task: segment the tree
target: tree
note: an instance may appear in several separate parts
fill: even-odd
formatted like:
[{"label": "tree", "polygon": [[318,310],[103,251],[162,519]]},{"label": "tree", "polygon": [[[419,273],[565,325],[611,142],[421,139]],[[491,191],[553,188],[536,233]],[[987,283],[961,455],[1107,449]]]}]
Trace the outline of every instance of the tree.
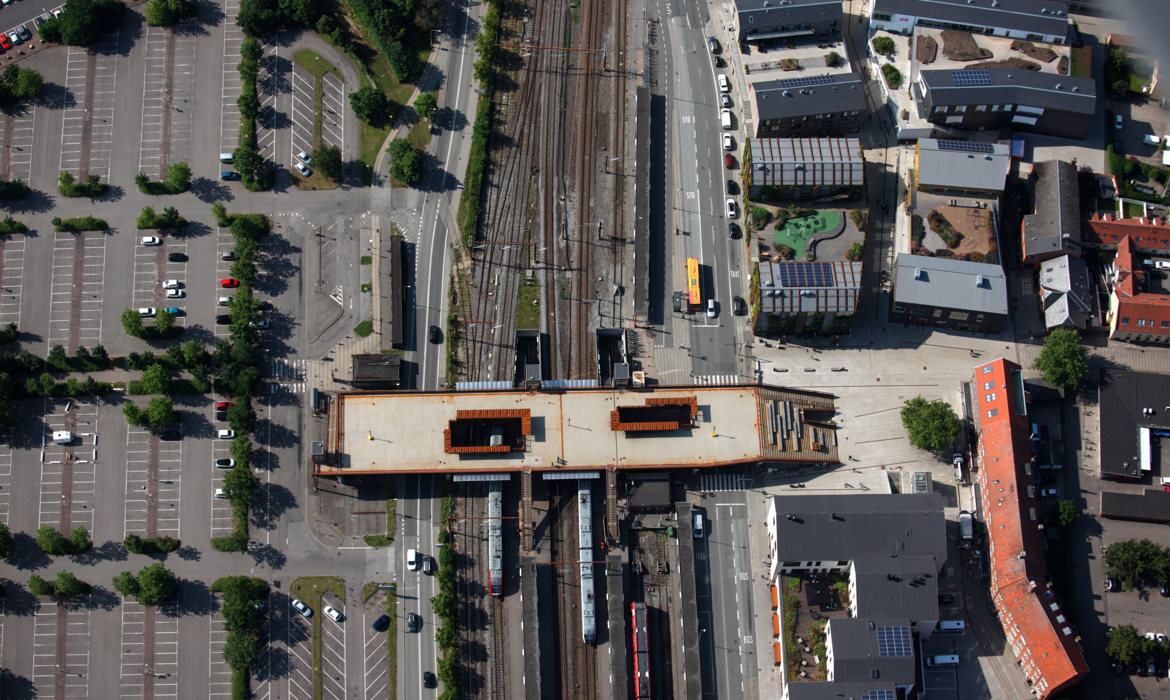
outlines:
[{"label": "tree", "polygon": [[160,426],[178,423],[180,419],[178,413],[174,410],[172,399],[168,396],[158,396],[150,400],[144,413],[147,422],[152,426]]},{"label": "tree", "polygon": [[236,148],[233,154],[233,164],[243,177],[248,178],[254,178],[264,165],[264,160],[253,144],[249,143],[245,143]]},{"label": "tree", "polygon": [[65,5],[63,13],[44,22],[38,30],[44,40],[76,46],[91,46],[105,32],[118,24],[124,6],[120,0],[69,0]]},{"label": "tree", "polygon": [[128,424],[136,426],[143,426],[146,422],[146,418],[142,410],[135,404],[131,402],[126,402],[123,406],[123,413]]},{"label": "tree", "polygon": [[242,631],[231,631],[226,639],[222,654],[224,659],[233,670],[246,670],[256,661],[260,652],[260,644],[257,635]]},{"label": "tree", "polygon": [[36,543],[39,549],[43,552],[50,555],[61,555],[67,553],[68,545],[64,537],[53,527],[49,525],[44,525],[38,529],[36,537]]},{"label": "tree", "polygon": [[132,573],[128,571],[123,571],[112,578],[112,586],[116,592],[124,598],[134,596],[138,596],[140,589],[139,582]]},{"label": "tree", "polygon": [[47,357],[47,361],[50,366],[57,367],[64,367],[67,363],[67,355],[63,346],[58,344],[51,347]]},{"label": "tree", "polygon": [[961,426],[960,422],[952,407],[944,400],[927,401],[924,397],[919,396],[906,401],[901,411],[902,422],[908,433],[911,444],[917,448],[937,453],[944,452],[952,446]]},{"label": "tree", "polygon": [[1147,639],[1139,633],[1133,625],[1122,625],[1110,629],[1107,634],[1107,641],[1106,652],[1108,656],[1125,665],[1137,663],[1146,655],[1146,645]]},{"label": "tree", "polygon": [[168,166],[166,181],[174,191],[183,192],[188,190],[190,186],[191,176],[191,170],[188,164],[182,161],[173,163]]},{"label": "tree", "polygon": [[142,337],[144,333],[144,327],[142,321],[141,315],[136,309],[127,309],[122,312],[121,319],[122,327],[127,334],[133,337]]},{"label": "tree", "polygon": [[339,147],[330,145],[322,145],[313,151],[313,161],[320,173],[325,177],[332,180],[339,181],[342,174],[342,165],[341,152]]},{"label": "tree", "polygon": [[87,551],[91,548],[93,544],[88,531],[84,526],[78,526],[71,531],[69,541],[71,553],[75,554]]},{"label": "tree", "polygon": [[167,369],[160,364],[154,364],[149,367],[143,372],[140,383],[143,393],[152,394],[168,394],[171,380]]},{"label": "tree", "polygon": [[1078,387],[1087,369],[1087,351],[1080,343],[1078,334],[1074,329],[1061,327],[1049,333],[1040,354],[1033,363],[1033,368],[1041,371],[1048,382],[1068,390],[1074,389]]},{"label": "tree", "polygon": [[248,119],[255,119],[260,115],[261,105],[258,96],[253,92],[247,92],[240,95],[237,101],[241,117]]},{"label": "tree", "polygon": [[110,361],[108,354],[104,346],[99,344],[90,348],[90,356],[94,362],[101,366],[108,366]]},{"label": "tree", "polygon": [[834,51],[825,55],[824,60],[827,67],[835,67],[841,64],[843,60],[841,55]]},{"label": "tree", "polygon": [[1062,500],[1057,503],[1057,520],[1060,527],[1066,530],[1070,528],[1076,521],[1079,518],[1080,514],[1074,503],[1069,500]]},{"label": "tree", "polygon": [[33,595],[42,596],[50,596],[54,594],[55,589],[53,584],[45,580],[37,574],[30,575],[28,586],[29,590]]},{"label": "tree", "polygon": [[90,585],[78,579],[71,572],[63,571],[58,573],[56,580],[53,585],[55,597],[62,598],[68,598],[84,594],[90,590]]},{"label": "tree", "polygon": [[372,126],[379,127],[385,124],[388,118],[391,107],[390,101],[382,91],[374,86],[363,86],[357,91],[349,95],[352,110],[358,118]]},{"label": "tree", "polygon": [[251,434],[255,430],[256,420],[256,414],[250,404],[250,396],[236,396],[227,412],[227,416],[230,427],[239,435]]},{"label": "tree", "polygon": [[242,60],[248,61],[258,64],[263,55],[263,49],[261,44],[256,38],[247,38],[241,45],[240,52]]},{"label": "tree", "polygon": [[207,363],[208,359],[208,355],[204,347],[194,340],[185,342],[182,346],[183,366],[188,369],[192,370],[204,367]]},{"label": "tree", "polygon": [[437,99],[434,93],[421,93],[415,100],[413,105],[416,112],[420,118],[430,120],[436,112],[438,107]]},{"label": "tree", "polygon": [[249,467],[238,465],[226,473],[223,483],[225,495],[232,504],[246,506],[250,503],[254,493],[259,486],[259,480]]},{"label": "tree", "polygon": [[239,466],[247,467],[249,465],[251,456],[251,443],[246,435],[240,434],[232,441],[229,447],[229,453]]},{"label": "tree", "polygon": [[197,6],[190,0],[151,0],[145,14],[148,26],[173,26],[183,19],[197,15]]},{"label": "tree", "polygon": [[391,176],[409,185],[415,184],[422,178],[423,164],[422,154],[405,138],[396,138],[390,144],[388,151],[391,161],[390,172]]},{"label": "tree", "polygon": [[167,569],[160,563],[155,563],[145,567],[138,573],[137,580],[140,590],[137,595],[139,603],[150,606],[173,599],[177,591],[177,579],[174,573]]},{"label": "tree", "polygon": [[0,559],[7,559],[14,549],[15,544],[14,539],[9,529],[6,524],[0,522]]},{"label": "tree", "polygon": [[1110,569],[1110,574],[1124,585],[1134,587],[1145,582],[1164,582],[1170,567],[1170,551],[1148,539],[1136,540],[1132,539],[1113,543],[1107,548],[1105,554],[1105,563]]}]

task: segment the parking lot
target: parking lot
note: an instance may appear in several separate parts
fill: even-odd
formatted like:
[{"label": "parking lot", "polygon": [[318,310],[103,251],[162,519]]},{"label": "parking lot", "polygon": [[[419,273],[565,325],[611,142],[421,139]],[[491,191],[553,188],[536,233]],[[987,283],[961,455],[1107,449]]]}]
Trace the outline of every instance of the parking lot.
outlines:
[{"label": "parking lot", "polygon": [[[179,623],[173,605],[161,606],[153,611],[133,601],[123,601],[121,608],[121,629],[120,696],[125,699],[146,697],[161,698],[178,697],[179,648]],[[148,659],[145,640],[148,624],[153,638],[152,653]],[[150,676],[151,691],[146,690],[147,676]]]},{"label": "parking lot", "polygon": [[64,112],[61,137],[60,170],[70,172],[79,177],[93,173],[108,182],[113,143],[113,125],[117,100],[117,74],[116,63],[120,34],[116,31],[105,35],[97,42],[91,52],[79,47],[68,47],[65,87],[73,99]]},{"label": "parking lot", "polygon": [[[295,160],[295,153],[302,151],[312,154],[314,145],[313,134],[315,118],[314,109],[314,76],[302,67],[294,65],[292,69],[291,92],[291,140],[289,156],[290,166]],[[321,81],[322,92],[321,111],[321,146],[332,145],[344,149],[345,138],[344,125],[344,112],[346,105],[343,82],[331,73],[325,73]]]},{"label": "parking lot", "polygon": [[25,260],[25,241],[23,236],[9,239],[0,238],[0,325],[11,323],[20,325],[21,311],[22,288]]},{"label": "parking lot", "polygon": [[7,525],[9,521],[10,502],[12,486],[12,475],[13,455],[11,446],[12,429],[2,433],[4,439],[0,443],[0,522]]},{"label": "parking lot", "polygon": [[99,230],[77,234],[59,232],[53,233],[53,260],[47,342],[49,346],[62,345],[70,353],[79,345],[90,347],[101,343],[103,294],[105,285],[106,235]]},{"label": "parking lot", "polygon": [[[313,696],[312,622],[298,614],[290,614],[287,634],[289,698],[307,698]],[[320,614],[320,606],[314,607],[314,615]],[[307,603],[312,607],[313,601]]]},{"label": "parking lot", "polygon": [[166,166],[175,162],[190,162],[191,156],[192,111],[191,106],[195,97],[195,60],[196,36],[191,33],[175,33],[162,28],[147,26],[145,30],[145,70],[142,97],[142,121],[139,160],[139,172],[145,173],[153,179],[165,177]]},{"label": "parking lot", "polygon": [[126,441],[126,479],[124,533],[144,536],[161,536],[180,537],[181,477],[182,440],[162,441],[148,431],[128,425]]},{"label": "parking lot", "polygon": [[[346,623],[338,623],[321,612],[321,660],[321,697],[325,699],[342,700],[347,697],[346,688],[347,673],[346,656]],[[325,594],[319,602],[321,611],[327,604],[340,611],[346,610],[344,604],[330,594]]]},{"label": "parking lot", "polygon": [[5,144],[0,162],[0,173],[6,179],[20,179],[27,182],[30,178],[37,109],[35,104],[20,106],[4,116],[0,123],[3,133],[0,143]]},{"label": "parking lot", "polygon": [[[213,471],[212,493],[208,495],[211,501],[211,537],[217,537],[230,535],[233,529],[233,509],[227,498],[219,498],[215,497],[216,490],[223,488],[223,482],[228,469],[214,468],[209,464],[207,467]],[[230,457],[230,440],[215,439],[213,443],[213,459],[217,459]]]},{"label": "parking lot", "polygon": [[363,649],[363,657],[364,697],[368,700],[388,697],[388,645],[389,637],[386,632],[377,632],[372,627],[373,622],[386,612],[384,603],[381,603],[381,596],[374,596],[370,601],[379,603],[371,607],[367,606],[364,610],[364,617],[362,628],[365,637]]},{"label": "parking lot", "polygon": [[59,606],[47,598],[38,600],[34,619],[32,680],[37,688],[54,688],[53,697],[85,698],[89,696],[90,626],[90,612],[86,605],[88,600],[67,608]]},{"label": "parking lot", "polygon": [[[186,325],[185,307],[187,300],[186,263],[182,261],[169,261],[169,255],[176,253],[187,256],[187,242],[184,236],[170,236],[165,239],[165,246],[136,246],[134,261],[133,305],[136,308],[180,308],[175,320],[177,325]],[[161,286],[164,280],[175,280],[179,282],[182,298],[168,298],[165,291]]]},{"label": "parking lot", "polygon": [[50,404],[43,419],[48,431],[71,430],[75,435],[74,445],[59,445],[46,438],[41,469],[39,512],[38,525],[49,525],[58,528],[66,534],[74,528],[84,525],[92,534],[94,527],[94,493],[96,482],[95,458],[96,450],[93,428],[96,424],[99,410],[95,404],[79,404],[72,400],[67,411],[63,406]]}]

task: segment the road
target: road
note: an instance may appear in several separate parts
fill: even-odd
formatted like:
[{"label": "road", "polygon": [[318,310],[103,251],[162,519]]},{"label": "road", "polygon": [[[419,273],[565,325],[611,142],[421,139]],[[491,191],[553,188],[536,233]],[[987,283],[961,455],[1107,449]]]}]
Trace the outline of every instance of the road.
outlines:
[{"label": "road", "polygon": [[[437,647],[434,634],[438,624],[429,601],[438,592],[436,578],[421,571],[409,571],[405,563],[408,549],[415,549],[422,555],[437,558],[438,528],[439,484],[434,478],[410,476],[399,478],[398,508],[401,524],[399,537],[395,541],[395,569],[402,573],[398,587],[398,628],[400,632],[398,647],[399,697],[423,697],[422,674],[426,671],[437,672]],[[408,613],[416,613],[422,617],[422,626],[419,633],[409,633],[406,622]]]}]

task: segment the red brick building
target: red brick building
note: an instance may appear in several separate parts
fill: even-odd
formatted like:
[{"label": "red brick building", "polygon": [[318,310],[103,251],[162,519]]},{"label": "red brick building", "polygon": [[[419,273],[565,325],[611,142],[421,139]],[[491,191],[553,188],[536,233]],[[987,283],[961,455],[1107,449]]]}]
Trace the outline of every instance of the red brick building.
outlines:
[{"label": "red brick building", "polygon": [[1049,585],[1045,583],[1046,567],[1042,544],[1042,527],[1036,497],[1036,476],[1030,446],[1026,399],[1020,366],[1002,358],[976,368],[972,381],[978,438],[979,471],[978,482],[981,493],[981,516],[987,529],[991,596],[1007,639],[1034,693],[1042,700],[1078,683],[1089,671],[1076,635]]},{"label": "red brick building", "polygon": [[1149,253],[1170,253],[1170,225],[1157,218],[1117,219],[1109,214],[1094,214],[1091,219],[1081,221],[1082,238],[1085,243],[1114,250],[1126,236],[1130,237],[1137,250]]},{"label": "red brick building", "polygon": [[[1123,236],[1117,246],[1117,254],[1113,262],[1113,288],[1110,300],[1110,339],[1129,342],[1160,343],[1170,342],[1170,296],[1165,285],[1166,273],[1142,264],[1143,259],[1131,237]],[[1152,236],[1147,235],[1147,243]]]}]

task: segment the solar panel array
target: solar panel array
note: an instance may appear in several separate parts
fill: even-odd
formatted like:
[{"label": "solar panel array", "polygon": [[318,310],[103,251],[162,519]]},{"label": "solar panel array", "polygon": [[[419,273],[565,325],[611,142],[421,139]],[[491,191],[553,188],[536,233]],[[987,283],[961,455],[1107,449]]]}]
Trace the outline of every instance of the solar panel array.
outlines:
[{"label": "solar panel array", "polygon": [[955,85],[960,86],[987,85],[991,85],[992,81],[989,71],[985,69],[977,69],[973,70],[959,70],[951,71]]},{"label": "solar panel array", "polygon": [[900,656],[910,656],[912,652],[912,646],[910,630],[909,626],[896,626],[892,627],[877,627],[879,656],[883,657]]},{"label": "solar panel array", "polygon": [[940,150],[946,150],[972,152],[990,153],[994,153],[994,148],[992,144],[982,143],[977,143],[949,140],[938,140],[938,146]]},{"label": "solar panel array", "polygon": [[893,690],[883,689],[881,690],[869,690],[861,696],[861,700],[896,700],[896,692]]},{"label": "solar panel array", "polygon": [[781,287],[830,287],[835,285],[832,264],[825,262],[782,262],[777,264]]},{"label": "solar panel array", "polygon": [[832,75],[819,75],[815,76],[780,80],[779,82],[781,87],[786,88],[799,88],[830,84],[834,83],[835,81]]}]

